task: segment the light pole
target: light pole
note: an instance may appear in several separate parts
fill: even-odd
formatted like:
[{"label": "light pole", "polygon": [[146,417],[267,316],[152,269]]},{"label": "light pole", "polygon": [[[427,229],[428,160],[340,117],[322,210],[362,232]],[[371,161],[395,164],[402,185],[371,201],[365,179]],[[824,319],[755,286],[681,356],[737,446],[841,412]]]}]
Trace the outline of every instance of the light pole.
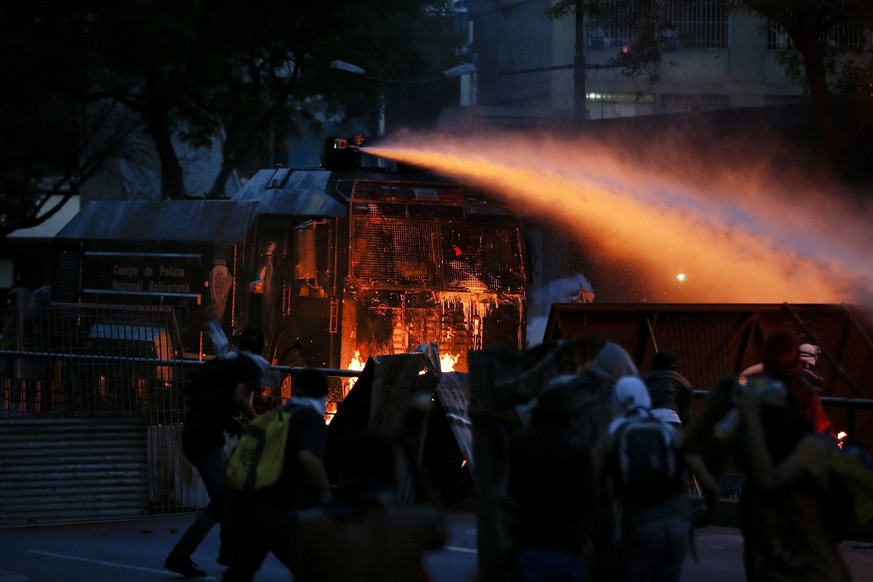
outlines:
[{"label": "light pole", "polygon": [[347,72],[361,76],[369,80],[384,83],[400,84],[417,83],[428,83],[437,82],[449,78],[475,74],[478,71],[475,65],[471,63],[463,63],[442,71],[442,77],[422,79],[388,79],[369,76],[364,68],[341,60],[335,60],[330,63],[330,68]]}]

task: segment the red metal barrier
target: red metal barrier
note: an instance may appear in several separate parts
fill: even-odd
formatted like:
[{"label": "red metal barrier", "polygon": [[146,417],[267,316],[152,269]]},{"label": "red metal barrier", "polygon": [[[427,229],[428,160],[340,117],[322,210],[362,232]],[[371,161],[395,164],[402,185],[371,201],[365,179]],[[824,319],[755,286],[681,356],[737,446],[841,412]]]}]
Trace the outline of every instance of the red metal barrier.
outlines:
[{"label": "red metal barrier", "polygon": [[[698,389],[708,389],[725,376],[735,374],[760,361],[759,356],[764,339],[776,330],[787,330],[795,334],[799,342],[819,345],[818,371],[823,378],[822,396],[840,398],[873,399],[873,319],[861,307],[836,304],[579,304],[553,304],[543,341],[586,336],[602,336],[625,347],[643,372],[649,369],[652,355],[657,351],[667,352],[676,357],[679,371]],[[868,445],[873,441],[873,412],[865,410],[857,412],[854,438]],[[846,407],[830,406],[827,411],[837,429],[843,430],[848,424]]]}]

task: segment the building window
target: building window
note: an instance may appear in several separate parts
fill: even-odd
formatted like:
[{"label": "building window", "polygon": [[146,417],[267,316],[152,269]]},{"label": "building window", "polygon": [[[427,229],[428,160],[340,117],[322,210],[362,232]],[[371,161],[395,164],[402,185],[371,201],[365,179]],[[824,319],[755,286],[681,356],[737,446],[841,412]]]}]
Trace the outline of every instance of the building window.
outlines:
[{"label": "building window", "polygon": [[729,108],[729,101],[728,97],[724,95],[708,94],[696,94],[692,95],[678,94],[663,94],[659,96],[658,113],[682,113],[698,111],[711,111]]},{"label": "building window", "polygon": [[644,13],[638,4],[613,0],[603,0],[599,11],[590,19],[586,42],[590,48],[630,47],[635,39],[644,37],[645,27],[653,27],[656,38],[667,49],[721,49],[727,47],[729,35],[729,12],[723,2],[718,0],[704,0],[695,2],[667,1],[659,5],[660,9],[654,13]]},{"label": "building window", "polygon": [[729,17],[728,10],[723,2],[715,1],[700,1],[696,2],[668,2],[664,4],[663,17],[659,23],[658,34],[661,40],[667,47],[679,49],[718,49],[727,48],[729,35]]},{"label": "building window", "polygon": [[596,93],[592,92],[587,94],[586,106],[588,119],[605,119],[646,115],[654,114],[654,97],[649,94],[627,93]]},{"label": "building window", "polygon": [[[824,41],[828,48],[843,51],[863,51],[869,44],[869,40],[863,25],[857,22],[844,22],[829,29],[823,33]],[[767,50],[780,51],[792,50],[794,46],[792,41],[783,27],[772,19],[768,19],[767,29]]]},{"label": "building window", "polygon": [[789,50],[793,49],[793,43],[785,30],[781,25],[770,19],[768,19],[767,34],[767,49],[779,51]]}]

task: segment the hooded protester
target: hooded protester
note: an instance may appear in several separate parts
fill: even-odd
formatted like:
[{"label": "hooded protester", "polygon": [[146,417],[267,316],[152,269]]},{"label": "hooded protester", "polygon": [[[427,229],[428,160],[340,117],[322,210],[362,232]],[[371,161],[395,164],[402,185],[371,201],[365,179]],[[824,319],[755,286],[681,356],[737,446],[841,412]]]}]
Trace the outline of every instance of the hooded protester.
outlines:
[{"label": "hooded protester", "polygon": [[637,376],[626,376],[616,382],[613,394],[613,417],[607,434],[597,448],[601,472],[611,486],[610,491],[621,507],[618,531],[620,541],[617,547],[618,565],[609,575],[619,575],[626,581],[652,580],[679,582],[684,560],[690,548],[691,530],[691,506],[685,486],[686,478],[684,458],[679,447],[678,432],[651,413],[652,402],[646,385]]},{"label": "hooded protester", "polygon": [[[587,365],[577,373],[559,375],[548,380],[539,392],[538,396],[513,408],[494,410],[472,400],[467,410],[472,422],[496,422],[506,427],[531,427],[539,401],[553,391],[560,392],[569,414],[570,431],[568,435],[578,447],[591,450],[606,432],[612,415],[613,389],[616,382],[624,376],[637,376],[637,368],[628,353],[618,344],[609,342],[604,345]],[[594,498],[590,500],[593,509],[591,542],[593,553],[596,557],[591,564],[593,579],[602,580],[618,580],[619,558],[612,542],[612,516],[610,500],[598,486],[599,478],[595,473]]]},{"label": "hooded protester", "polygon": [[800,344],[800,356],[802,363],[802,373],[805,380],[818,392],[822,391],[824,384],[824,379],[820,374],[817,367],[818,358],[821,352],[821,347],[808,343]]},{"label": "hooded protester", "polygon": [[792,334],[786,331],[780,331],[769,336],[765,342],[762,353],[762,361],[764,373],[781,381],[785,388],[789,407],[810,423],[816,432],[827,434],[831,434],[832,430],[831,422],[824,412],[820,398],[815,389],[804,380],[800,346]]},{"label": "hooded protester", "polygon": [[[606,429],[608,422],[612,415],[611,407],[614,384],[623,376],[637,376],[637,369],[626,350],[614,343],[606,343],[588,366],[578,374],[569,374],[558,376],[549,381],[543,389],[543,392],[554,389],[562,391],[565,395],[570,411],[574,435],[589,446],[593,446],[599,437]],[[538,398],[517,406],[515,411],[522,425],[526,426],[530,424]]]},{"label": "hooded protester", "polygon": [[616,381],[613,393],[612,403],[613,409],[613,418],[608,429],[611,434],[615,429],[621,423],[626,415],[631,411],[635,409],[651,409],[652,401],[649,393],[645,385],[640,379],[633,376],[625,376]]},{"label": "hooded protester", "polygon": [[[770,565],[778,556],[801,555],[779,550],[779,535],[774,535],[773,518],[787,515],[781,511],[769,513],[769,509],[794,498],[789,489],[773,490],[768,485],[759,483],[762,471],[756,469],[755,456],[760,457],[760,435],[748,433],[748,415],[760,412],[764,427],[790,426],[791,430],[774,430],[766,436],[772,465],[779,466],[791,452],[791,446],[776,446],[781,439],[790,437],[792,446],[800,442],[798,437],[813,432],[829,434],[831,427],[816,393],[801,377],[800,349],[797,340],[788,331],[777,331],[766,338],[761,355],[761,372],[746,371],[739,377],[724,378],[709,394],[706,405],[687,430],[683,444],[685,451],[709,456],[713,461],[720,458],[733,458],[745,477],[738,504],[741,531],[744,539],[744,562],[747,579],[752,581],[783,579],[760,575],[762,560]],[[747,401],[743,407],[738,407],[748,394],[759,401],[755,411]],[[724,430],[727,421],[733,417],[730,430]],[[792,579],[802,579],[796,570]],[[792,528],[795,533],[803,530]]]},{"label": "hooded protester", "polygon": [[769,403],[750,389],[739,395],[738,407],[744,420],[740,437],[747,480],[740,500],[746,576],[750,582],[828,581],[848,582],[852,576],[839,550],[839,511],[834,511],[834,506],[848,491],[831,488],[834,477],[829,470],[830,443],[810,429],[809,424],[785,405]]},{"label": "hooded protester", "polygon": [[[541,394],[550,389],[562,390],[565,394],[571,416],[573,437],[584,447],[594,448],[607,432],[613,413],[615,384],[623,377],[636,377],[637,369],[628,352],[616,343],[606,343],[588,366],[578,374],[557,377],[550,381]],[[591,540],[594,558],[591,567],[592,579],[610,581],[620,580],[621,570],[621,556],[612,540],[615,526],[611,499],[605,490],[599,486],[602,480],[595,469],[595,493]],[[520,413],[519,418],[526,417]]]}]

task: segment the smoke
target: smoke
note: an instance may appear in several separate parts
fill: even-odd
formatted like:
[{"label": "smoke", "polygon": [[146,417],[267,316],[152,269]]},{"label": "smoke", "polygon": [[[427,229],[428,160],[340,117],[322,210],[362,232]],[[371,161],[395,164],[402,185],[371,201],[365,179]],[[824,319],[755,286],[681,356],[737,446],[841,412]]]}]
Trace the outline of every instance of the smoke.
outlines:
[{"label": "smoke", "polygon": [[541,287],[533,286],[528,294],[527,337],[528,345],[532,346],[542,343],[544,336],[552,303],[568,303],[579,297],[582,290],[593,292],[590,284],[583,274],[576,274],[569,277],[554,280]]},{"label": "smoke", "polygon": [[873,256],[869,251],[871,209],[822,188],[822,182],[788,175],[779,165],[784,163],[770,143],[766,154],[751,145],[743,149],[714,141],[708,156],[680,140],[654,139],[649,150],[623,150],[586,141],[539,134],[512,133],[468,138],[429,139],[409,134],[379,147],[368,148],[368,153],[424,167],[482,188],[512,205],[519,212],[543,218],[585,237],[588,255],[597,263],[642,279],[651,291],[647,301],[711,303],[817,303],[870,302]]}]

